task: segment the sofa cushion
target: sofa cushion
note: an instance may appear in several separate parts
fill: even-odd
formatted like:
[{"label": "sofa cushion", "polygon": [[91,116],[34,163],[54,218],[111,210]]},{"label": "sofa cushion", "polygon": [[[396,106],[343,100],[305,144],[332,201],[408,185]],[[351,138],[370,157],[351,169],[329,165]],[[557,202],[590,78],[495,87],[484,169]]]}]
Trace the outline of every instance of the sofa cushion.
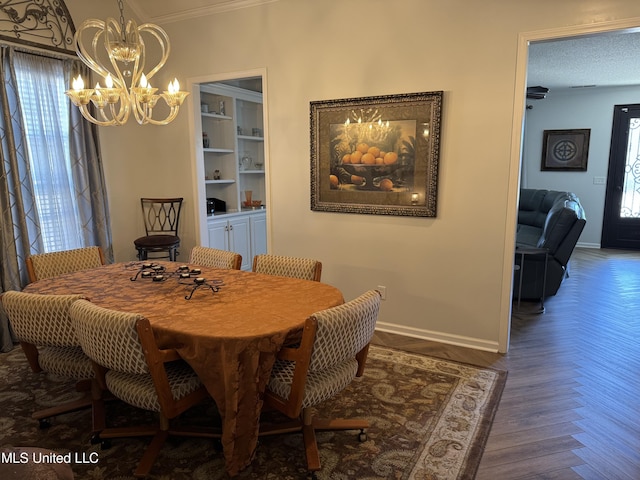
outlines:
[{"label": "sofa cushion", "polygon": [[538,243],[542,235],[542,228],[535,227],[530,225],[523,224],[519,224],[517,228],[517,239],[516,244],[517,246],[538,247]]},{"label": "sofa cushion", "polygon": [[544,225],[548,208],[545,212],[542,208],[542,203],[548,192],[547,190],[522,189],[520,193],[520,197],[518,209],[518,224],[533,226],[542,229]]}]

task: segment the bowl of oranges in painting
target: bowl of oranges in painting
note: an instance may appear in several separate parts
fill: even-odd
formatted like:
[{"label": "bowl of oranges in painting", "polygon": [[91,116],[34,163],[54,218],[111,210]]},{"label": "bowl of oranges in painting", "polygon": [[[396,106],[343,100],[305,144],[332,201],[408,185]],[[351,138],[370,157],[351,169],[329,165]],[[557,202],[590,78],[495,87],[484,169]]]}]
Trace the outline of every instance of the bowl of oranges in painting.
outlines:
[{"label": "bowl of oranges in painting", "polygon": [[[388,152],[382,151],[378,146],[370,146],[366,143],[359,143],[352,152],[344,154],[339,162],[338,166],[350,174],[350,181],[356,188],[364,190],[369,190],[392,191],[394,187],[393,181],[388,176],[402,166],[398,162],[398,154],[392,151]],[[337,175],[331,175],[330,180],[331,188],[338,188],[339,182]]]}]

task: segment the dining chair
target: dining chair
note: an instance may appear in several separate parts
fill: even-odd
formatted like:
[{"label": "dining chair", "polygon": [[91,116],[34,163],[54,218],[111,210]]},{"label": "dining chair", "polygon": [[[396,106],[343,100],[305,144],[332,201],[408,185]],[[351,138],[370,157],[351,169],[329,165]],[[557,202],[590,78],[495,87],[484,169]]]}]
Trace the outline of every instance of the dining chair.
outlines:
[{"label": "dining chair", "polygon": [[360,430],[359,440],[364,441],[366,437],[365,429],[369,427],[368,421],[356,419],[319,419],[314,416],[311,408],[336,395],[347,387],[355,377],[362,376],[371,339],[374,333],[380,306],[381,295],[377,290],[370,290],[350,302],[315,313],[306,319],[300,343],[295,346],[282,348],[274,365],[264,398],[265,407],[274,409],[295,420],[282,425],[261,426],[260,436],[302,431],[308,470],[313,474],[321,468],[315,432],[322,430]]},{"label": "dining chair", "polygon": [[105,264],[105,258],[101,247],[97,246],[91,246],[82,248],[31,255],[26,258],[26,264],[29,281],[31,283],[40,280],[82,270],[99,267]]},{"label": "dining chair", "polygon": [[141,198],[141,204],[146,235],[133,240],[137,251],[138,260],[147,260],[149,253],[159,253],[166,252],[166,255],[153,257],[156,258],[169,258],[170,261],[176,261],[176,258],[179,253],[177,249],[180,245],[180,238],[178,234],[179,221],[183,198]]},{"label": "dining chair", "polygon": [[170,421],[208,397],[208,393],[196,374],[174,349],[159,349],[148,319],[138,314],[105,309],[85,300],[80,300],[71,306],[70,315],[83,351],[92,359],[96,377],[97,389],[104,394],[108,393],[132,406],[160,414],[158,425],[111,428],[107,427],[103,395],[96,395],[94,407],[103,416],[98,439],[106,446],[111,438],[139,436],[151,436],[152,440],[145,451],[134,473],[137,478],[147,476],[169,435],[208,437],[220,437],[219,432],[207,428],[171,427]]},{"label": "dining chair", "polygon": [[81,295],[53,295],[35,294],[8,290],[1,295],[0,300],[9,320],[11,326],[24,352],[30,367],[34,373],[44,372],[67,378],[76,380],[76,390],[87,392],[84,396],[65,403],[53,406],[34,412],[31,417],[38,420],[42,429],[49,426],[51,417],[92,406],[91,395],[91,378],[95,376],[91,361],[83,352],[70,319],[69,312],[71,305],[78,300],[86,298]]},{"label": "dining chair", "polygon": [[230,269],[241,270],[242,256],[235,252],[207,247],[201,246],[194,246],[191,251],[189,263],[196,265],[224,269]]},{"label": "dining chair", "polygon": [[316,281],[320,281],[322,268],[322,262],[313,259],[265,254],[259,254],[254,257],[253,262],[253,272],[281,276],[297,278]]}]

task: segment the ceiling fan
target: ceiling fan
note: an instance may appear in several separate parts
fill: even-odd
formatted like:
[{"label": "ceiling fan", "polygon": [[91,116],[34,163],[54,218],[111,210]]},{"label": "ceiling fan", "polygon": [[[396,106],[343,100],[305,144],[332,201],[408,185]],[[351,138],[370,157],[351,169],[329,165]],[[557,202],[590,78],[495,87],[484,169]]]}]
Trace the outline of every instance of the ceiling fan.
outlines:
[{"label": "ceiling fan", "polygon": [[527,91],[526,96],[527,99],[534,99],[538,100],[546,98],[546,94],[550,91],[548,88],[540,86],[534,86],[530,87],[527,87]]}]

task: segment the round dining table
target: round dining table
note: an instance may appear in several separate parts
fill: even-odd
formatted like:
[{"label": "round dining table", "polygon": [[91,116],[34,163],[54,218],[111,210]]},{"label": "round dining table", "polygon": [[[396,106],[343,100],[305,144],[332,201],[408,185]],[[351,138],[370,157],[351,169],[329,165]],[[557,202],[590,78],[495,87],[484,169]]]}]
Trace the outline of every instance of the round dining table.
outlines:
[{"label": "round dining table", "polygon": [[174,262],[147,261],[112,264],[41,280],[27,286],[24,291],[43,294],[83,294],[92,302],[102,307],[140,314],[149,319],[159,346],[163,348],[175,348],[183,359],[188,362],[200,378],[217,405],[222,422],[222,443],[226,470],[231,477],[250,464],[257,444],[262,399],[278,350],[301,332],[305,319],[315,312],[342,304],[344,300],[342,293],[335,287],[319,282],[241,271],[182,264]]}]

